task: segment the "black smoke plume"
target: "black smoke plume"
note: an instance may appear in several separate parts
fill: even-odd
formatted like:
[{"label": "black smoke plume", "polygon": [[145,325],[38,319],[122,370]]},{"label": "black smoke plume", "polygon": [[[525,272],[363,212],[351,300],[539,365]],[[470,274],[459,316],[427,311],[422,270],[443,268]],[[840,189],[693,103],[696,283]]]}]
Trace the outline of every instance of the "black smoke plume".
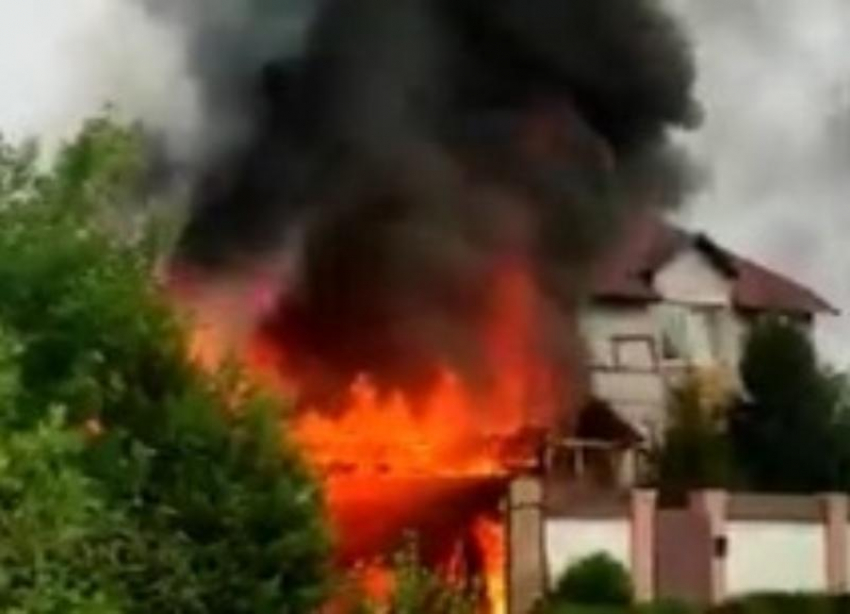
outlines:
[{"label": "black smoke plume", "polygon": [[[210,155],[195,191],[195,211],[182,239],[178,260],[214,275],[284,254],[296,266],[286,299],[268,325],[307,367],[345,377],[365,368],[401,380],[420,374],[438,359],[461,367],[478,364],[474,332],[485,306],[492,272],[502,260],[518,255],[529,260],[549,313],[570,316],[582,270],[613,236],[618,222],[636,208],[676,203],[687,184],[687,163],[668,140],[671,129],[693,127],[699,112],[692,98],[694,71],[690,48],[676,23],[652,0],[380,0],[272,1],[146,0],[151,10],[185,25],[196,75],[207,102]],[[573,329],[556,315],[541,328],[550,339]]]}]

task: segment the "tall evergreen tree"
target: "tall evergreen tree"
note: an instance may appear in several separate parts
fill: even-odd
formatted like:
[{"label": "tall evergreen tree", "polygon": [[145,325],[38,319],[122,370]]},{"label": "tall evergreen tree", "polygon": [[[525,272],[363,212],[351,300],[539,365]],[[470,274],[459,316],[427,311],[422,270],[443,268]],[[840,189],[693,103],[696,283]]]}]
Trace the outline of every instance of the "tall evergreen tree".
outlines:
[{"label": "tall evergreen tree", "polygon": [[771,491],[807,492],[840,488],[846,480],[842,474],[842,456],[837,426],[840,395],[834,381],[819,365],[814,346],[807,332],[791,320],[771,316],[755,326],[747,341],[741,365],[741,375],[746,394],[731,414],[730,432],[736,456],[750,487]]}]

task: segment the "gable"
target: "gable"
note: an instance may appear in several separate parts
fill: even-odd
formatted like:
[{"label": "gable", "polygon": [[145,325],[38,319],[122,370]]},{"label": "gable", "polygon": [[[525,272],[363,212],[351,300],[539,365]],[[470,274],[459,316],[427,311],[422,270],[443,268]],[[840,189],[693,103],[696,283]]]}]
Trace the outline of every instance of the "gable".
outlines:
[{"label": "gable", "polygon": [[690,233],[668,223],[658,214],[637,214],[625,227],[624,233],[601,257],[591,270],[589,283],[591,296],[598,301],[632,302],[645,304],[663,300],[709,305],[731,305],[742,311],[774,311],[805,315],[838,312],[832,306],[810,289],[781,274],[731,252],[701,233]]},{"label": "gable", "polygon": [[656,293],[665,301],[698,305],[729,306],[733,301],[733,281],[725,274],[701,251],[693,246],[682,250],[656,272],[653,283]]}]

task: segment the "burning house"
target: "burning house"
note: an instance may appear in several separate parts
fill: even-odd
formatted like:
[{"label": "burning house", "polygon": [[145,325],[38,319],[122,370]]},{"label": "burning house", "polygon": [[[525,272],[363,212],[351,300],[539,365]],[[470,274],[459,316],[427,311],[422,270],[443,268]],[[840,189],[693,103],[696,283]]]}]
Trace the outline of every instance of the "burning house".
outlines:
[{"label": "burning house", "polygon": [[693,126],[700,113],[692,98],[693,70],[690,50],[676,23],[652,0],[327,0],[323,2],[246,2],[238,10],[224,3],[147,1],[152,12],[183,24],[209,121],[210,145],[195,191],[195,206],[175,260],[175,278],[182,296],[199,308],[198,354],[207,360],[223,346],[235,347],[255,374],[296,404],[286,425],[325,480],[329,506],[339,532],[339,562],[349,564],[391,551],[408,528],[420,533],[424,557],[435,564],[484,575],[492,611],[505,607],[504,538],[499,512],[509,478],[535,466],[545,437],[570,430],[588,385],[578,319],[592,265],[617,236],[621,222],[641,210],[675,204],[688,184],[688,163],[668,139],[671,130]]}]

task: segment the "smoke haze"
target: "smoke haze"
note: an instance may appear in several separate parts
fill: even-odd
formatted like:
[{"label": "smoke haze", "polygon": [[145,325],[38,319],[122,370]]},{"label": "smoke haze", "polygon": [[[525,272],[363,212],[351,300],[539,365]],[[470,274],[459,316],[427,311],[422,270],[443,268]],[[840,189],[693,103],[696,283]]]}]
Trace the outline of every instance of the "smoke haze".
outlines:
[{"label": "smoke haze", "polygon": [[[686,141],[712,172],[708,186],[684,210],[683,216],[731,247],[766,262],[819,289],[846,311],[850,304],[850,262],[845,245],[847,179],[847,96],[850,8],[843,0],[668,0],[683,17],[695,42],[699,67],[698,95],[705,108],[705,126]],[[139,115],[168,134],[180,134],[173,142],[196,153],[207,149],[193,144],[211,139],[209,132],[197,130],[200,101],[211,97],[198,89],[197,66],[190,73],[184,46],[192,12],[208,7],[207,21],[234,23],[214,10],[218,3],[173,2],[169,19],[154,18],[137,0],[0,0],[0,31],[3,47],[0,70],[6,93],[0,101],[0,128],[14,138],[37,134],[51,143],[71,133],[81,120],[112,100],[129,116]],[[287,20],[264,22],[271,48],[259,43],[242,53],[262,54],[266,48],[279,55],[279,41],[286,39],[294,56],[304,45],[304,23],[312,17],[314,2],[290,0]],[[850,331],[843,317],[830,326],[824,340],[828,355],[844,363],[850,354]],[[219,134],[239,134],[238,125]],[[288,30],[286,37],[277,37],[274,29]]]},{"label": "smoke haze", "polygon": [[694,78],[689,46],[673,21],[651,1],[471,0],[331,0],[314,4],[247,2],[236,12],[226,3],[165,3],[149,0],[145,5],[157,16],[179,25],[186,33],[190,65],[206,101],[207,133],[218,132],[196,193],[195,212],[185,234],[179,259],[210,271],[238,269],[285,254],[297,263],[274,332],[299,359],[340,372],[345,382],[361,370],[405,381],[425,366],[483,364],[471,333],[480,329],[498,270],[524,262],[535,282],[535,302],[552,304],[546,314],[570,313],[577,278],[597,250],[612,239],[617,223],[631,208],[676,202],[685,184],[687,166],[667,138],[671,127],[691,127],[699,115],[690,91]]}]

